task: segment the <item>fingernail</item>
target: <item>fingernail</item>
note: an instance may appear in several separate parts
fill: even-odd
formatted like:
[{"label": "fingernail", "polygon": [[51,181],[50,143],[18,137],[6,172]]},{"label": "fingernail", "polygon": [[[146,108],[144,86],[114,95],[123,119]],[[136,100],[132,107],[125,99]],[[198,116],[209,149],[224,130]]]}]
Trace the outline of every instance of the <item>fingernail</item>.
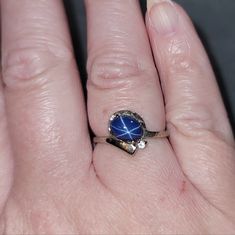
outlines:
[{"label": "fingernail", "polygon": [[147,3],[148,11],[150,22],[150,23],[156,30],[159,34],[166,35],[174,33],[178,24],[178,14],[175,7],[173,2],[169,0],[148,0]]}]

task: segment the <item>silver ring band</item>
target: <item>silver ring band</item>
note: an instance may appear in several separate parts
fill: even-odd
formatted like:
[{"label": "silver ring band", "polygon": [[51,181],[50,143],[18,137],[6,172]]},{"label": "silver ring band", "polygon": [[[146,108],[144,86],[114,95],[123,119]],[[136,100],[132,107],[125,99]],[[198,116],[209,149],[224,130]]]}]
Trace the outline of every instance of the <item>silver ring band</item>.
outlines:
[{"label": "silver ring band", "polygon": [[145,123],[141,116],[136,113],[132,112],[128,110],[122,110],[117,112],[112,115],[109,121],[109,125],[108,129],[110,134],[109,136],[98,137],[94,137],[93,141],[95,144],[100,143],[108,143],[123,150],[132,156],[136,151],[138,149],[144,149],[147,144],[147,139],[153,138],[154,139],[165,138],[169,137],[169,133],[167,130],[157,131],[151,131],[147,130]]}]

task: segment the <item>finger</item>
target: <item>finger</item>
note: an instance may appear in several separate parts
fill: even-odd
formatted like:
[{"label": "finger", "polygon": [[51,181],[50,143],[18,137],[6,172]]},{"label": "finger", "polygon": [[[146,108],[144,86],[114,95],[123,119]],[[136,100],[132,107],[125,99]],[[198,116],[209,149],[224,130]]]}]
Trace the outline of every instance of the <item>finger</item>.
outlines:
[{"label": "finger", "polygon": [[58,182],[64,182],[64,185],[73,184],[83,178],[89,168],[91,160],[91,151],[87,129],[85,112],[82,93],[74,60],[65,18],[61,1],[54,0],[48,1],[38,1],[24,0],[20,1],[10,0],[3,0],[1,5],[2,9],[2,42],[3,78],[6,85],[5,91],[10,130],[13,143],[16,163],[16,184],[32,185],[39,184],[44,188],[50,185],[50,190],[57,193],[65,188],[58,188]]},{"label": "finger", "polygon": [[7,122],[5,113],[5,109],[3,93],[2,85],[0,85],[0,216],[5,206],[5,201],[6,203],[11,188],[13,177],[13,164],[12,155],[9,138],[7,127]]},{"label": "finger", "polygon": [[[235,175],[235,165],[234,152],[231,146],[233,142],[232,134],[227,116],[212,69],[202,45],[194,29],[192,24],[184,11],[177,5],[169,1],[149,1],[149,9],[147,17],[147,23],[157,66],[159,70],[166,102],[166,117],[171,135],[170,140],[182,166],[185,173],[189,178],[200,190],[208,198],[218,204],[218,200],[222,198],[219,205],[229,205],[225,203],[227,196],[235,193],[234,189],[231,185]],[[225,193],[221,197],[221,190]]]},{"label": "finger", "polygon": [[[129,110],[139,113],[144,119],[149,130],[163,130],[165,126],[164,104],[156,70],[153,61],[149,44],[138,3],[138,1],[124,1],[120,0],[116,1],[101,0],[99,1],[87,0],[88,32],[88,71],[89,75],[88,86],[88,109],[90,123],[93,130],[97,136],[108,136],[108,120],[113,113],[120,110]],[[94,164],[100,179],[107,185],[114,188],[118,185],[117,180],[122,185],[124,180],[126,186],[138,182],[137,178],[144,177],[144,183],[149,176],[155,181],[156,179],[156,174],[162,174],[162,170],[171,171],[166,166],[177,165],[174,159],[170,148],[166,140],[149,141],[147,148],[136,153],[135,158],[130,161],[126,153],[108,144],[98,144],[95,149]],[[141,169],[145,169],[150,174],[142,175],[140,174]]]}]

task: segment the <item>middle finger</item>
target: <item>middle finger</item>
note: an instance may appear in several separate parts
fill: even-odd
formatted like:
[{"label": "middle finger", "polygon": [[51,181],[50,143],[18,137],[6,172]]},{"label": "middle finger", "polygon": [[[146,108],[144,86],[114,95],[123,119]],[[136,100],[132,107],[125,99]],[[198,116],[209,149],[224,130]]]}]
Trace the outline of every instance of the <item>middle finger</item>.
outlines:
[{"label": "middle finger", "polygon": [[34,191],[35,185],[39,185],[59,195],[57,190],[61,190],[57,183],[69,181],[70,185],[75,184],[86,176],[90,166],[91,158],[91,148],[88,133],[83,98],[68,32],[62,2],[57,0],[45,1],[38,1],[24,0],[20,1],[10,0],[5,0],[1,3],[2,11],[2,46],[3,78],[6,85],[5,89],[6,105],[10,132],[13,145],[16,169],[15,176],[15,185],[24,185],[28,187],[30,192]]}]

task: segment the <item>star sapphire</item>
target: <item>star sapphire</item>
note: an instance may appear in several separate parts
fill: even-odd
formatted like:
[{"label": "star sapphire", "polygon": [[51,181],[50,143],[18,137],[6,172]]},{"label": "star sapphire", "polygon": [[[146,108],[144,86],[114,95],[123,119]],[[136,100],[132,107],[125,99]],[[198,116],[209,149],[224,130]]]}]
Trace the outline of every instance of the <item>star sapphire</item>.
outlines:
[{"label": "star sapphire", "polygon": [[143,129],[141,125],[138,120],[137,121],[134,117],[126,115],[122,114],[124,115],[116,116],[110,123],[110,128],[112,135],[113,135],[118,139],[122,140],[123,141],[137,141],[141,139],[143,135]]}]

